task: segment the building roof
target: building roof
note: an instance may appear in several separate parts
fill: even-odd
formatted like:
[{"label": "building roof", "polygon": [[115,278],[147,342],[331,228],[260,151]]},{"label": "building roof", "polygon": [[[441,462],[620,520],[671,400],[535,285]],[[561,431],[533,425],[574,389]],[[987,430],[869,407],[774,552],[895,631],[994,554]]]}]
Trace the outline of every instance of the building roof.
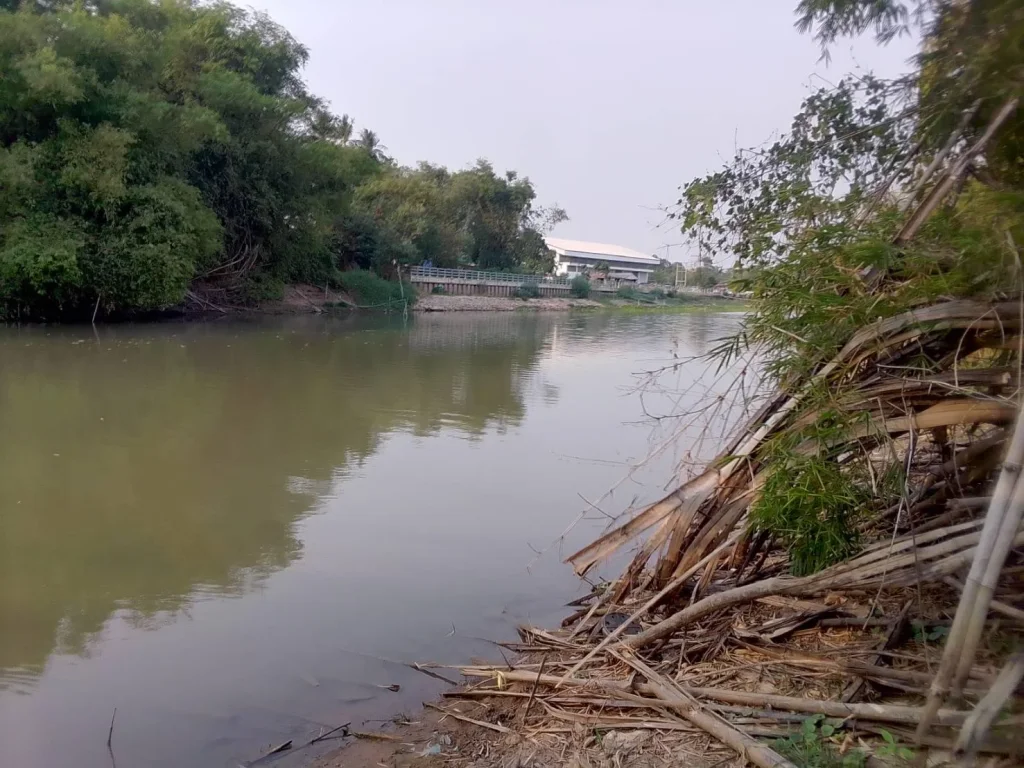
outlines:
[{"label": "building roof", "polygon": [[545,237],[545,242],[549,248],[559,252],[577,254],[587,256],[612,258],[654,265],[660,264],[660,260],[656,257],[623,246],[557,238]]}]

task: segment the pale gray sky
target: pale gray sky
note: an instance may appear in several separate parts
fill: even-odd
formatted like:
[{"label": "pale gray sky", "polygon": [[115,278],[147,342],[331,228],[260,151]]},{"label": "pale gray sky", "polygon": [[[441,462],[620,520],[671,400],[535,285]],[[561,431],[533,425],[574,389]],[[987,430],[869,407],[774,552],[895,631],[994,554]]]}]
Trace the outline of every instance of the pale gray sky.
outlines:
[{"label": "pale gray sky", "polygon": [[[820,64],[817,44],[794,30],[794,0],[360,0],[255,0],[254,7],[265,10],[311,50],[305,77],[314,93],[329,100],[335,112],[351,114],[359,128],[373,128],[398,162],[411,166],[423,159],[459,169],[484,156],[500,171],[513,168],[534,181],[540,204],[560,203],[571,217],[552,234],[562,237],[613,243],[648,252],[681,240],[679,233],[664,226],[658,207],[674,202],[679,185],[718,166],[739,146],[758,144],[777,130],[785,130],[817,74],[834,81],[855,67],[888,76],[903,72],[914,47],[907,39],[879,49],[870,38],[835,46],[831,65]],[[683,257],[682,247],[671,249],[673,261]]]}]

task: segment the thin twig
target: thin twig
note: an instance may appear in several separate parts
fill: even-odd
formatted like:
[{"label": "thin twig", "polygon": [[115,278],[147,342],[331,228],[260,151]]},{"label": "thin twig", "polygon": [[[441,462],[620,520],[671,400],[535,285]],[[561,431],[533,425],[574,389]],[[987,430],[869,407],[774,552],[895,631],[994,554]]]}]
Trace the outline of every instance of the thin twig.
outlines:
[{"label": "thin twig", "polygon": [[111,748],[112,740],[112,736],[117,709],[118,708],[114,707],[110,724],[108,732],[107,744],[108,748]]}]

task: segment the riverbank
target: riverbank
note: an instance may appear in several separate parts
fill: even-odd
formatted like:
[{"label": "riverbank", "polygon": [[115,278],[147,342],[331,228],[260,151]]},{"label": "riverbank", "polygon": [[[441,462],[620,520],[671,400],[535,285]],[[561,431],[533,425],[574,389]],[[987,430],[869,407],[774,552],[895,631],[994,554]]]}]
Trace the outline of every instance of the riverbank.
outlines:
[{"label": "riverbank", "polygon": [[[411,307],[411,311],[431,313],[468,312],[561,312],[584,310],[593,311],[612,311],[630,314],[665,313],[684,313],[708,311],[734,312],[746,310],[746,302],[722,297],[702,296],[650,304],[619,298],[573,298],[549,297],[529,299],[486,296],[429,294],[417,297]],[[342,291],[328,290],[310,285],[288,285],[280,298],[261,302],[252,306],[227,306],[217,303],[213,297],[190,293],[187,303],[180,308],[182,314],[209,316],[239,314],[293,315],[331,313],[401,311],[401,301],[388,306],[366,307],[353,296]]]}]

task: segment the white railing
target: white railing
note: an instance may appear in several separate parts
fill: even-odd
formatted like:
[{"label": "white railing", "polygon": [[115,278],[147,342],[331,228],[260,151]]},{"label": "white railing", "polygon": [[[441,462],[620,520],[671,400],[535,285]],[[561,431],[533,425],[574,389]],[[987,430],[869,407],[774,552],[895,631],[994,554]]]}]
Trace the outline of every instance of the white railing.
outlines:
[{"label": "white railing", "polygon": [[418,280],[424,282],[435,281],[442,282],[450,280],[459,280],[469,282],[495,282],[519,285],[530,283],[541,285],[570,287],[570,278],[547,275],[532,275],[485,271],[414,266],[410,271],[410,276],[414,282]]}]

